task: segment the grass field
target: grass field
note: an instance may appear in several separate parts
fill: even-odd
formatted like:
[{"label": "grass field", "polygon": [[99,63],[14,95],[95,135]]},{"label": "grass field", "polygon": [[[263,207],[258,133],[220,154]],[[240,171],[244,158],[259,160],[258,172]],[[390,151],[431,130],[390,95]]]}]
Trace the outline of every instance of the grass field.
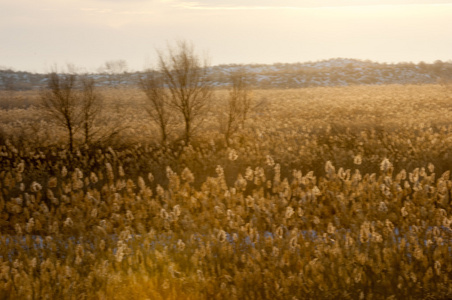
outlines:
[{"label": "grass field", "polygon": [[158,131],[143,109],[145,98],[138,90],[104,90],[104,110],[96,122],[98,144],[83,146],[81,136],[76,136],[76,149],[73,154],[67,150],[65,129],[57,127],[42,113],[37,92],[2,92],[0,98],[0,299],[452,299],[452,216],[450,171],[452,167],[452,94],[439,85],[387,85],[382,86],[327,87],[286,90],[256,90],[253,94],[256,105],[243,128],[233,135],[227,148],[221,125],[227,91],[217,90],[203,122],[189,146],[178,140],[182,128],[177,124],[171,127],[170,144],[160,147]]}]

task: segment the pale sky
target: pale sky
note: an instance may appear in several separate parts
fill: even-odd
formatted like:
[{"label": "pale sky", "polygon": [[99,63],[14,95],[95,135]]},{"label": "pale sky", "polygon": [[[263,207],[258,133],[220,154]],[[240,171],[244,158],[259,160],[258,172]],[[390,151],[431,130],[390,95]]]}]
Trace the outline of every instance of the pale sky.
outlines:
[{"label": "pale sky", "polygon": [[269,64],[278,62],[287,63],[313,61],[338,57],[347,58],[368,59],[381,62],[432,62],[438,59],[445,61],[452,60],[452,1],[438,0],[273,0],[203,0],[197,1],[167,0],[0,0],[0,67],[11,67],[16,70],[47,72],[55,65],[74,64],[89,71],[94,71],[107,60],[125,59],[131,70],[141,70],[149,63],[155,63],[156,49],[165,49],[167,43],[180,39],[192,41],[198,53],[207,53],[212,65],[235,63],[258,63]]}]

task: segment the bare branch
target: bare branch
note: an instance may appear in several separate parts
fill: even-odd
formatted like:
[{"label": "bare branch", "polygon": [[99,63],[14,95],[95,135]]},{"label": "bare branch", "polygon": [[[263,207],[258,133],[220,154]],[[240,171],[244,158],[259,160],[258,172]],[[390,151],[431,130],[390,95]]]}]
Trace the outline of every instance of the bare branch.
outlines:
[{"label": "bare branch", "polygon": [[158,125],[161,133],[162,144],[165,144],[167,142],[168,132],[168,126],[172,118],[168,108],[170,98],[168,91],[165,87],[164,79],[161,74],[153,70],[147,70],[144,77],[140,79],[140,86],[142,90],[146,95],[148,101],[148,105],[146,108],[147,111],[152,120]]},{"label": "bare branch", "polygon": [[169,91],[171,106],[182,115],[185,126],[185,140],[188,145],[197,125],[202,121],[212,95],[212,87],[208,79],[207,72],[207,60],[202,61],[195,53],[193,46],[185,41],[178,41],[176,47],[168,46],[168,54],[164,55],[162,52],[158,52],[160,73],[163,75],[165,85]]},{"label": "bare branch", "polygon": [[230,79],[232,83],[229,91],[226,114],[226,119],[224,120],[222,125],[224,132],[226,143],[229,147],[232,135],[245,126],[245,122],[252,107],[252,97],[250,89],[246,79],[246,73],[242,71],[232,73]]},{"label": "bare branch", "polygon": [[41,93],[41,102],[44,109],[48,112],[58,125],[67,129],[68,133],[68,143],[71,152],[73,149],[73,139],[75,131],[78,125],[80,114],[77,104],[78,99],[76,89],[75,91],[76,75],[72,74],[59,74],[55,71],[48,75],[47,89],[43,90]]},{"label": "bare branch", "polygon": [[93,134],[94,134],[93,129],[96,119],[99,115],[102,108],[102,104],[103,100],[101,95],[96,91],[95,87],[95,83],[94,79],[86,76],[81,78],[81,104],[81,119],[84,134],[85,144],[89,144],[91,141]]}]

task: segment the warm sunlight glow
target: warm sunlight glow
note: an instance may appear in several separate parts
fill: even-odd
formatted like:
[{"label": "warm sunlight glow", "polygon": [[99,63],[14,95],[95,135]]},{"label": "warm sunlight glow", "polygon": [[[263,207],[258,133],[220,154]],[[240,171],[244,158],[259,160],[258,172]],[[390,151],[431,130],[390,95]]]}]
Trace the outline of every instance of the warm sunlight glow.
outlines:
[{"label": "warm sunlight glow", "polygon": [[126,59],[134,69],[141,69],[146,58],[155,54],[155,48],[162,48],[168,40],[183,38],[191,40],[210,53],[214,59],[213,63],[259,63],[292,62],[343,57],[349,57],[382,61],[433,61],[437,59],[447,60],[451,58],[451,43],[445,36],[452,36],[452,2],[411,0],[385,1],[368,0],[308,1],[292,0],[275,2],[271,0],[225,1],[194,1],[172,0],[148,1],[112,1],[106,0],[66,2],[48,0],[40,2],[22,0],[0,4],[0,37],[6,42],[0,50],[0,64],[26,70],[44,71],[50,65],[69,61],[94,69],[99,62],[108,59]]},{"label": "warm sunlight glow", "polygon": [[163,299],[167,300],[324,299],[392,300],[401,299],[452,299],[452,0],[0,0],[0,299]]}]

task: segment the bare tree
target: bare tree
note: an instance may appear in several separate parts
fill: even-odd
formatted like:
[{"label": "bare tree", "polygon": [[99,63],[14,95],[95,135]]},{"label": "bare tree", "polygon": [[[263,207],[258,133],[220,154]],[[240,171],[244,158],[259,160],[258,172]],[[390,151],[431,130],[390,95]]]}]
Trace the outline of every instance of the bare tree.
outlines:
[{"label": "bare tree", "polygon": [[84,136],[84,140],[85,144],[90,144],[93,134],[93,129],[96,118],[99,116],[102,106],[102,96],[96,91],[95,87],[95,83],[94,79],[86,76],[81,77],[81,95],[80,99],[81,119],[83,130]]},{"label": "bare tree", "polygon": [[247,81],[247,75],[244,71],[240,70],[231,74],[231,78],[232,86],[230,92],[230,101],[235,102],[235,106],[237,106],[238,116],[239,121],[242,129],[245,127],[245,123],[252,108],[252,92]]},{"label": "bare tree", "polygon": [[161,73],[159,73],[150,69],[145,72],[145,76],[140,79],[140,86],[142,90],[146,95],[149,104],[146,108],[148,113],[151,118],[159,127],[161,135],[161,141],[163,145],[167,142],[168,134],[168,126],[170,122],[171,118],[171,114],[168,107],[170,98],[169,92],[165,87],[165,83]]},{"label": "bare tree", "polygon": [[230,78],[231,84],[227,101],[227,108],[225,114],[225,118],[222,125],[227,146],[230,146],[230,139],[234,133],[236,133],[240,128],[244,128],[246,120],[251,109],[252,103],[252,98],[251,91],[247,82],[246,73],[242,71],[238,71],[231,74]]},{"label": "bare tree", "polygon": [[171,106],[183,116],[184,126],[184,140],[188,145],[195,129],[203,119],[208,105],[212,95],[212,87],[207,76],[208,68],[208,64],[206,59],[201,60],[199,56],[195,54],[193,46],[185,41],[178,41],[175,47],[168,46],[168,51],[167,56],[161,52],[158,52],[159,62],[159,68],[162,75],[164,83],[169,92]]},{"label": "bare tree", "polygon": [[104,65],[100,67],[99,71],[106,73],[108,77],[108,79],[110,86],[112,86],[116,88],[120,86],[127,72],[128,66],[127,68],[127,63],[125,60],[119,59],[117,60],[112,60],[106,61]]},{"label": "bare tree", "polygon": [[56,70],[48,74],[47,89],[41,91],[41,100],[43,108],[48,112],[58,125],[66,129],[68,133],[68,143],[71,153],[73,150],[74,134],[79,121],[78,97],[77,97],[75,88],[76,82],[76,74],[58,74]]}]

